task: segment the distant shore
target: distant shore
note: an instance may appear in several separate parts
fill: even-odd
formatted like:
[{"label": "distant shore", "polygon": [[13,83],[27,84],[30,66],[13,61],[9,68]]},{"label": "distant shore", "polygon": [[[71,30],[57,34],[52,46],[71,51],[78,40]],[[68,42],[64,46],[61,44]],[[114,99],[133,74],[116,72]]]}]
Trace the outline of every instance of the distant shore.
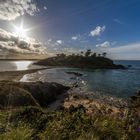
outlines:
[{"label": "distant shore", "polygon": [[41,60],[43,59],[0,59],[0,61],[36,61]]}]

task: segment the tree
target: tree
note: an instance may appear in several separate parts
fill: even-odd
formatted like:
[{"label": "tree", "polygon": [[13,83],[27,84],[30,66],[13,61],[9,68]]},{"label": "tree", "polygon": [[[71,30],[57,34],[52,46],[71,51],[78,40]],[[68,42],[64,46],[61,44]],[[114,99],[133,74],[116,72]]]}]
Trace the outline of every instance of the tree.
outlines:
[{"label": "tree", "polygon": [[105,52],[103,52],[102,55],[104,57],[106,57],[107,53]]},{"label": "tree", "polygon": [[90,49],[85,52],[85,57],[89,57],[91,54],[91,50]]},{"label": "tree", "polygon": [[61,54],[56,54],[57,57],[61,56],[59,55]]},{"label": "tree", "polygon": [[92,57],[96,57],[97,55],[98,54],[94,53],[93,52]]},{"label": "tree", "polygon": [[84,52],[82,51],[80,53],[83,57]]},{"label": "tree", "polygon": [[73,53],[72,56],[75,56],[75,53]]},{"label": "tree", "polygon": [[61,54],[57,54],[57,57],[66,57],[66,54],[62,53]]},{"label": "tree", "polygon": [[101,54],[98,54],[98,57],[101,57]]}]

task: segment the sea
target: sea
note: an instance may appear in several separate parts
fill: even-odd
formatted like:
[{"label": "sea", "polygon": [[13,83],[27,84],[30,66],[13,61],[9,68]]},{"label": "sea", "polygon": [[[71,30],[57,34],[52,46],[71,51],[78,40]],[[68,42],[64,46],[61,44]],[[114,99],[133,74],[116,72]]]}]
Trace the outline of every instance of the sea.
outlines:
[{"label": "sea", "polygon": [[0,60],[0,72],[9,71],[15,71],[26,70],[40,68],[42,67],[38,66],[32,65],[32,64],[37,61],[23,60],[17,60],[19,61],[15,60]]},{"label": "sea", "polygon": [[[55,68],[43,70],[41,70],[35,73],[31,74],[24,75],[22,79],[19,81],[28,82],[38,81],[47,82],[57,82],[64,85],[74,85],[78,84],[79,89],[85,92],[94,93],[104,95],[108,95],[113,97],[126,98],[127,98],[133,95],[138,91],[140,90],[140,61],[124,61],[124,60],[118,61],[114,61],[114,63],[119,64],[121,64],[129,68],[125,70],[119,70],[115,69],[111,70],[106,69],[100,70],[101,69],[91,70],[87,69],[81,70],[83,69],[67,68]],[[37,66],[33,65],[33,61],[0,61],[0,71],[9,71],[24,70],[36,68],[40,68],[40,66]],[[73,74],[70,74],[66,72],[77,72],[82,74],[83,76],[78,77]]]}]

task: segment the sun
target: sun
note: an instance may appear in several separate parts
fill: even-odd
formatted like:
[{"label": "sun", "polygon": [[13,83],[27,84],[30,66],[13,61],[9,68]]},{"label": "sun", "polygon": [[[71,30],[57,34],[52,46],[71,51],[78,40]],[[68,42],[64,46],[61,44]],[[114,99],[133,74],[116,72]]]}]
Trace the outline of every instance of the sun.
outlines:
[{"label": "sun", "polygon": [[27,33],[26,29],[22,28],[24,27],[22,26],[18,27],[15,27],[15,35],[21,38],[26,38],[27,37]]},{"label": "sun", "polygon": [[23,20],[19,25],[13,24],[12,23],[13,27],[13,33],[16,37],[25,39],[28,38],[27,33],[27,32],[30,30],[26,28],[22,25],[24,25],[23,22]]}]

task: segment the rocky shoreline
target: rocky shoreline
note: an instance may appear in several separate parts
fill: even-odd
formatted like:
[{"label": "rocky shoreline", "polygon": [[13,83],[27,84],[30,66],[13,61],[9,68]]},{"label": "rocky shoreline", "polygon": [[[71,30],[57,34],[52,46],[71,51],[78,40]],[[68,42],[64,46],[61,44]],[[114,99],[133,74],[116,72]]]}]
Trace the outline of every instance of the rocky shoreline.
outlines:
[{"label": "rocky shoreline", "polygon": [[[88,112],[92,112],[92,104],[98,104],[97,106],[100,108],[99,106],[109,106],[109,107],[114,109],[115,107],[115,110],[123,110],[123,111],[127,108],[128,104],[126,100],[102,95],[98,95],[94,93],[82,92],[76,89],[79,89],[79,86],[72,85],[69,87],[66,84],[65,86],[56,83],[56,90],[58,85],[64,88],[65,87],[69,88],[70,89],[67,93],[66,91],[65,94],[58,95],[57,97],[54,97],[54,104],[52,100],[52,105],[50,105],[50,108],[54,110],[55,110],[61,107],[66,108],[70,107],[72,105],[76,107],[76,106],[81,105],[85,106],[87,110],[91,110]],[[46,68],[38,69],[22,71],[4,72],[0,72],[1,78],[1,80],[13,79],[12,80],[11,82],[9,81],[7,85],[7,86],[16,85],[17,87],[22,89],[25,90],[22,85],[26,85],[28,88],[27,92],[30,92],[28,91],[32,86],[36,88],[36,86],[44,88],[42,90],[38,89],[40,90],[40,94],[46,90],[50,89],[50,86],[54,85],[52,84],[54,83],[32,82],[18,82],[23,76],[23,75],[32,73],[36,72],[40,70],[44,70],[53,67],[50,67]],[[78,72],[72,71],[66,71],[66,73],[72,75],[76,77],[80,77],[84,75],[83,74]],[[0,82],[0,86],[2,85],[6,85],[7,81],[2,81]],[[30,91],[32,95],[35,90],[33,87],[33,91]],[[12,82],[12,81],[16,81],[16,83]],[[52,90],[53,93],[55,91],[55,88],[54,91]],[[25,92],[23,91],[22,91],[23,93]],[[50,94],[49,92],[48,94]],[[53,94],[52,95],[53,97]]]},{"label": "rocky shoreline", "polygon": [[107,96],[98,96],[95,94],[79,92],[76,88],[72,87],[64,86],[60,84],[56,83],[50,83],[44,82],[46,83],[40,82],[22,82],[4,81],[0,81],[0,98],[1,102],[0,103],[0,107],[1,109],[16,108],[26,106],[36,106],[48,108],[51,111],[57,111],[61,109],[68,109],[72,107],[74,107],[83,106],[88,114],[96,114],[100,112],[101,114],[114,116],[119,117],[123,117],[125,111],[128,107],[127,101],[120,99]]},{"label": "rocky shoreline", "polygon": [[[63,139],[61,138],[69,139],[71,138],[75,140],[80,137],[87,137],[87,134],[90,140],[93,136],[92,134],[97,133],[96,135],[102,139],[111,137],[111,140],[124,138],[122,139],[126,140],[136,138],[134,139],[138,140],[139,136],[140,125],[140,92],[136,94],[127,100],[124,100],[107,96],[98,96],[94,94],[87,93],[79,92],[75,87],[71,88],[57,83],[39,82],[24,82],[4,81],[0,81],[0,122],[0,133],[2,137],[5,137],[14,130],[17,129],[17,133],[23,134],[23,130],[20,132],[21,124],[23,129],[24,124],[29,125],[31,128],[26,131],[28,132],[32,131],[30,138],[41,140],[44,138]],[[104,136],[99,135],[100,133],[104,133]],[[80,136],[83,131],[85,135]],[[59,134],[59,138],[58,138],[57,134]]]},{"label": "rocky shoreline", "polygon": [[96,95],[92,95],[92,99],[89,93],[80,93],[72,88],[56,83],[52,83],[34,82],[17,82],[5,81],[1,81],[0,84],[0,100],[1,100],[0,104],[0,108],[2,109],[17,108],[27,106],[36,106],[44,108],[48,108],[51,111],[58,111],[62,109],[68,109],[72,107],[75,108],[79,106],[83,106],[86,110],[87,114],[92,115],[100,113],[104,115],[122,118],[126,115],[124,113],[128,106],[127,101],[125,101],[121,99],[114,98],[106,96],[107,97],[103,96],[97,97]]},{"label": "rocky shoreline", "polygon": [[70,89],[67,87],[56,83],[52,83],[32,82],[26,83],[28,82],[21,82],[5,81],[1,81],[0,84],[0,106],[2,109],[11,107],[11,108],[27,106],[34,106],[47,107],[48,105],[49,104],[55,100],[58,98],[56,97]]},{"label": "rocky shoreline", "polygon": [[[39,98],[43,98],[47,100],[45,96],[45,95],[42,96],[42,94],[49,94],[48,89],[52,88],[51,92],[55,94],[50,95],[53,97],[54,96],[53,100],[51,102],[53,103],[49,105],[49,108],[53,110],[56,110],[62,107],[63,108],[69,108],[72,104],[72,106],[77,107],[78,105],[82,105],[89,111],[87,112],[92,112],[93,108],[95,108],[95,106],[92,108],[91,106],[94,104],[98,106],[98,108],[101,108],[101,106],[107,106],[111,108],[113,108],[113,110],[119,110],[123,109],[123,110],[127,108],[127,102],[124,100],[102,95],[100,96],[98,96],[94,93],[84,93],[76,89],[80,88],[78,87],[78,83],[77,82],[77,86],[73,85],[70,86],[72,87],[68,87],[67,85],[64,86],[60,84],[56,83],[55,82],[56,90],[52,86],[54,83],[32,82],[18,82],[23,76],[23,75],[32,73],[37,72],[37,71],[47,69],[45,68],[41,68],[43,69],[38,69],[22,71],[4,72],[0,72],[1,77],[2,81],[4,79],[5,81],[3,81],[0,82],[1,92],[3,92],[3,88],[7,87],[7,93],[8,95],[8,90],[10,90],[8,86],[12,86],[14,85],[13,92],[15,92],[14,90],[17,90],[23,96],[26,91],[31,97],[33,100],[31,105],[39,105],[43,106],[37,102],[39,101],[35,102],[34,97],[32,98],[32,95],[39,93],[41,97]],[[72,75],[76,77],[80,77],[84,75],[83,74],[78,72],[70,71],[66,71],[66,73]],[[62,88],[66,87],[71,90],[62,94],[58,94],[57,91],[56,93],[58,87],[58,93],[59,91],[59,86]],[[12,79],[12,81],[6,81],[7,79]],[[2,88],[1,84],[2,85],[6,85],[6,86]],[[35,89],[37,88],[37,93],[33,93],[36,91]],[[22,88],[26,85],[26,89]],[[33,87],[32,91],[31,88],[31,87]],[[13,81],[17,81],[15,82],[11,82]],[[42,90],[39,89],[42,88]],[[45,102],[45,101],[46,100],[42,101]],[[16,84],[16,89],[15,87]],[[29,90],[30,88],[30,92]],[[46,93],[45,92],[46,89]]]},{"label": "rocky shoreline", "polygon": [[[60,139],[64,138],[66,139],[73,138],[79,138],[83,132],[90,137],[98,130],[96,135],[102,139],[111,137],[111,140],[123,138],[125,140],[132,139],[134,138],[138,140],[140,133],[140,118],[140,92],[126,100],[122,99],[99,94],[82,91],[76,78],[80,78],[84,74],[74,71],[65,71],[69,76],[74,79],[75,83],[70,86],[65,85],[53,82],[20,82],[20,79],[26,74],[31,74],[41,70],[45,70],[46,68],[42,68],[44,69],[39,69],[23,71],[5,72],[0,72],[0,112],[0,134],[3,136],[8,136],[8,133],[13,131],[14,129],[18,129],[18,133],[21,126],[20,125],[24,126],[24,124],[28,125],[32,127],[32,133],[31,137],[35,140],[42,140],[42,134],[44,137],[51,136],[53,140],[55,135],[56,140],[58,138],[56,133],[59,133]],[[104,133],[103,138],[99,133]],[[87,130],[92,133],[90,134],[87,133]],[[7,80],[11,79],[11,81]],[[23,124],[19,124],[22,122]],[[47,67],[52,68],[54,67]]]}]

